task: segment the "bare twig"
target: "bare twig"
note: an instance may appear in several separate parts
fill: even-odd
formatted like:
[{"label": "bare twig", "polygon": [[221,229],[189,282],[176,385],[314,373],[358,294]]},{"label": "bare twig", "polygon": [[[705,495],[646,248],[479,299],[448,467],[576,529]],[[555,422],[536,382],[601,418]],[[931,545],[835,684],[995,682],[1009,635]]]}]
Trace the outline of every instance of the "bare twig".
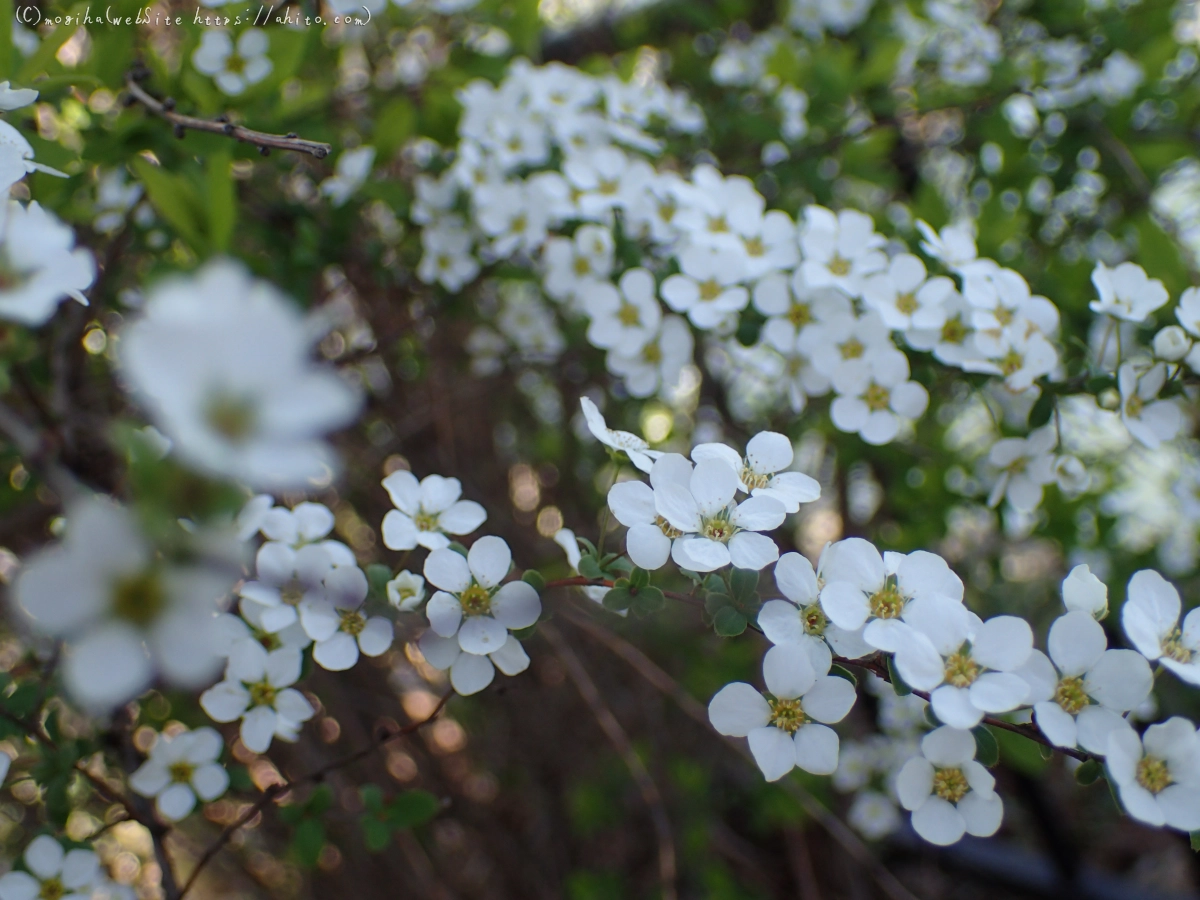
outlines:
[{"label": "bare twig", "polygon": [[187,129],[228,136],[240,142],[248,143],[259,147],[265,156],[273,149],[305,153],[319,159],[327,157],[332,149],[329,144],[302,139],[294,134],[279,135],[255,131],[222,119],[203,119],[174,112],[172,100],[161,101],[151,95],[138,84],[134,75],[130,74],[126,79],[126,90],[131,98],[151,112],[172,124],[178,137],[182,137]]},{"label": "bare twig", "polygon": [[549,642],[603,731],[623,759],[639,789],[650,813],[658,844],[658,858],[662,897],[666,900],[677,899],[677,864],[670,823],[661,795],[647,768],[635,751],[629,738],[608,706],[584,665],[554,626],[543,623],[539,632]]}]

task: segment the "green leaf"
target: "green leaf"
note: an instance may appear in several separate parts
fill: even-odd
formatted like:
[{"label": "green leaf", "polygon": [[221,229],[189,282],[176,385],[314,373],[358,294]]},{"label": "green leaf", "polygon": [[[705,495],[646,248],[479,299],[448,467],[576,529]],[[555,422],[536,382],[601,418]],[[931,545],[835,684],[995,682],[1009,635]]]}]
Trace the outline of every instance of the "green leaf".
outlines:
[{"label": "green leaf", "polygon": [[661,610],[665,605],[665,596],[660,589],[651,586],[642,588],[633,594],[632,610],[639,616],[648,616]]},{"label": "green leaf", "polygon": [[1196,832],[1191,832],[1189,836],[1191,849],[1196,852],[1200,852],[1200,831],[1194,831]]},{"label": "green leaf", "polygon": [[386,807],[387,822],[394,828],[401,829],[411,828],[431,820],[440,810],[442,805],[440,800],[430,792],[422,790],[410,790],[399,795]]},{"label": "green leaf", "polygon": [[391,102],[381,110],[375,118],[375,128],[374,143],[381,161],[387,161],[416,130],[417,114],[412,101],[405,97],[400,97]]},{"label": "green leaf", "polygon": [[710,616],[715,617],[720,610],[727,608],[733,608],[733,603],[732,599],[729,595],[722,592],[713,592],[707,594],[705,598],[705,607],[706,611]]},{"label": "green leaf", "polygon": [[235,188],[231,172],[231,157],[228,151],[212,154],[208,159],[206,175],[206,184],[208,223],[208,233],[214,250],[225,253],[229,248],[235,226],[237,213]]},{"label": "green leaf", "polygon": [[992,733],[1000,748],[1000,757],[1004,765],[1031,777],[1039,776],[1048,764],[1039,751],[1041,745],[1016,733],[1004,729]]},{"label": "green leaf", "polygon": [[305,805],[305,810],[306,814],[315,816],[320,815],[327,811],[331,807],[333,800],[333,796],[332,789],[326,784],[320,784],[315,789]]},{"label": "green leaf", "polygon": [[302,819],[296,826],[291,843],[291,852],[299,866],[310,868],[316,865],[325,842],[325,830],[323,824],[315,818],[308,817]]},{"label": "green leaf", "polygon": [[894,657],[889,654],[886,658],[886,662],[889,679],[896,694],[900,696],[906,696],[912,694],[912,689],[907,685],[899,674],[895,666]]},{"label": "green leaf", "polygon": [[838,677],[842,678],[848,681],[853,685],[857,687],[858,682],[856,677],[849,669],[837,664],[833,664],[830,669],[829,674]]},{"label": "green leaf", "polygon": [[629,582],[632,587],[638,589],[645,587],[650,584],[650,574],[645,570],[634,566],[629,575]]},{"label": "green leaf", "polygon": [[[19,69],[16,79],[18,86],[29,86],[39,74],[48,74],[51,66],[61,69],[55,57],[59,49],[74,35],[78,28],[64,25],[60,25],[42,39],[37,51]],[[80,6],[71,11],[72,15],[83,13],[84,7]]]},{"label": "green leaf", "polygon": [[383,808],[382,792],[378,785],[372,784],[361,786],[359,793],[365,809],[373,813],[380,812]]},{"label": "green leaf", "polygon": [[1057,395],[1045,390],[1034,404],[1029,415],[1029,428],[1038,428],[1049,422],[1054,410]]},{"label": "green leaf", "polygon": [[577,567],[580,575],[591,580],[598,580],[603,578],[604,574],[598,562],[594,556],[588,555],[581,557],[580,561]]},{"label": "green leaf", "polygon": [[368,581],[371,595],[377,599],[386,597],[386,585],[392,578],[392,570],[388,565],[373,563],[366,567],[365,571]]},{"label": "green leaf", "polygon": [[995,737],[990,728],[985,725],[980,725],[971,730],[976,742],[976,760],[989,769],[999,763],[999,746]]},{"label": "green leaf", "polygon": [[740,604],[747,604],[754,596],[759,580],[759,571],[734,568],[730,576],[730,587],[733,598]]},{"label": "green leaf", "polygon": [[200,200],[191,184],[180,176],[172,174],[140,157],[131,159],[131,165],[144,186],[148,197],[155,208],[179,234],[186,241],[198,252],[207,253],[207,242],[203,236],[204,231],[203,224],[207,217]]},{"label": "green leaf", "polygon": [[1075,778],[1078,784],[1085,786],[1091,785],[1103,775],[1103,767],[1096,759],[1088,759],[1075,769]]},{"label": "green leaf", "polygon": [[931,727],[935,728],[939,727],[943,724],[933,710],[931,704],[927,704],[924,709],[923,713],[925,720]]},{"label": "green leaf", "polygon": [[735,637],[741,635],[745,630],[748,624],[747,618],[731,606],[725,606],[719,610],[713,618],[714,629],[719,636],[726,637]]},{"label": "green leaf", "polygon": [[537,629],[537,623],[523,628],[511,630],[511,635],[521,642],[522,641],[526,640],[534,635]]},{"label": "green leaf", "polygon": [[379,852],[386,848],[391,839],[391,829],[386,822],[382,821],[373,814],[365,814],[360,820],[364,836],[364,843],[370,852]]},{"label": "green leaf", "polygon": [[521,580],[533,587],[539,594],[543,592],[545,588],[545,579],[539,571],[531,569],[526,571],[521,575]]},{"label": "green leaf", "polygon": [[605,608],[616,611],[623,611],[628,609],[634,602],[634,597],[626,587],[614,587],[607,592],[604,597],[602,602]]}]

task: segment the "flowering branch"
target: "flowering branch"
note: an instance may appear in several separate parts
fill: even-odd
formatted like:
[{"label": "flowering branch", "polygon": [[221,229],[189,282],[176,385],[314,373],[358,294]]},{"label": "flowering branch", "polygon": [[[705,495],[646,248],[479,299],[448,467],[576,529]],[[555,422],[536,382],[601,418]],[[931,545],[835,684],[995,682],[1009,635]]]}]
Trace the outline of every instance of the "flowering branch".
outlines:
[{"label": "flowering branch", "polygon": [[185,115],[174,112],[174,99],[159,100],[148,93],[136,82],[144,76],[142,72],[136,71],[127,75],[125,87],[131,104],[139,103],[151,112],[171,123],[177,137],[182,138],[188,129],[229,136],[241,142],[252,144],[260,148],[261,155],[268,156],[271,148],[308,154],[318,159],[324,159],[331,151],[331,144],[300,139],[296,134],[278,135],[256,131],[230,122],[224,116],[209,120]]}]

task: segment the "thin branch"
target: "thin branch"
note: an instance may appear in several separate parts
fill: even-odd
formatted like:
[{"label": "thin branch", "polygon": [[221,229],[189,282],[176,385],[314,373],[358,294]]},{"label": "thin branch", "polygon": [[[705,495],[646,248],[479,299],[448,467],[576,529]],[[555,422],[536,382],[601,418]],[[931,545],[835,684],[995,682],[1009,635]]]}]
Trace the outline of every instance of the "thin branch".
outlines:
[{"label": "thin branch", "polygon": [[271,148],[308,154],[318,159],[323,159],[329,155],[332,149],[329,144],[301,139],[296,134],[279,135],[255,131],[222,119],[204,119],[176,113],[173,100],[160,101],[142,88],[137,82],[135,72],[126,76],[126,89],[130,98],[161,118],[172,124],[176,136],[182,138],[187,129],[228,136],[238,141],[258,146],[263,155],[268,155]]},{"label": "thin branch", "polygon": [[[576,576],[545,582],[543,590],[565,587],[605,587],[610,588],[614,586],[614,581],[605,579],[592,579],[582,576]],[[704,603],[698,597],[673,591],[662,590],[663,596],[691,605],[703,607]]]},{"label": "thin branch", "polygon": [[550,644],[562,662],[580,694],[591,710],[602,730],[621,756],[634,779],[648,808],[657,839],[660,884],[663,900],[675,900],[677,896],[677,862],[670,824],[661,795],[647,768],[635,751],[629,738],[609,707],[581,661],[554,626],[543,623],[539,631]]},{"label": "thin branch", "polygon": [[224,828],[220,834],[202,853],[195,867],[176,896],[176,900],[182,900],[194,886],[202,872],[239,830],[270,804],[298,787],[322,781],[330,772],[343,768],[369,756],[389,742],[414,733],[432,722],[441,714],[453,692],[448,692],[426,718],[393,730],[381,731],[368,746],[327,763],[302,776],[268,786],[261,795],[241,816]]}]

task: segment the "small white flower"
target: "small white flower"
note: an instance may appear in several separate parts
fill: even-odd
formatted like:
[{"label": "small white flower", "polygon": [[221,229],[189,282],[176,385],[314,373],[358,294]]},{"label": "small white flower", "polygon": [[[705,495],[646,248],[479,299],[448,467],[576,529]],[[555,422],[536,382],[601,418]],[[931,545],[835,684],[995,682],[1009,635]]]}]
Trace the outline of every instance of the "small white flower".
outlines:
[{"label": "small white flower", "polygon": [[[92,285],[97,270],[91,253],[83,248],[72,249],[76,239],[73,230],[34,201],[25,206],[13,199],[0,205],[0,270],[3,274],[3,284],[0,288],[0,317],[31,326],[41,325],[49,319],[64,298],[71,297],[86,306],[89,302],[82,292]],[[12,127],[1,121],[0,126]]]},{"label": "small white flower", "polygon": [[1192,342],[1183,328],[1178,325],[1170,325],[1158,331],[1153,340],[1153,350],[1156,357],[1167,362],[1177,362],[1185,358],[1191,350]]},{"label": "small white flower", "polygon": [[626,539],[627,552],[636,566],[652,571],[665,565],[670,555],[673,541],[683,534],[658,512],[655,492],[671,481],[686,489],[692,474],[692,464],[679,454],[664,454],[651,466],[649,474],[650,484],[634,480],[618,482],[611,487],[607,497],[607,503],[615,518],[629,529]]},{"label": "small white flower", "polygon": [[635,268],[626,271],[619,280],[619,290],[608,282],[598,282],[581,290],[581,299],[585,311],[591,319],[586,338],[593,346],[603,349],[620,348],[626,354],[639,350],[656,335],[662,318],[662,309],[657,299],[654,276],[647,269]]},{"label": "small white flower", "polygon": [[451,685],[459,695],[467,696],[481,691],[492,682],[497,668],[506,675],[514,676],[528,669],[530,660],[520,641],[510,634],[500,648],[483,655],[464,652],[456,638],[444,638],[431,629],[424,633],[418,642],[418,647],[425,658],[434,668],[449,671]]},{"label": "small white flower", "polygon": [[320,186],[321,193],[329,197],[334,206],[343,206],[353,193],[367,181],[375,156],[375,148],[370,146],[362,146],[343,152],[338,158],[334,175],[324,180]]},{"label": "small white flower", "polygon": [[1121,418],[1133,437],[1145,446],[1154,449],[1175,437],[1183,427],[1183,415],[1177,403],[1171,399],[1156,399],[1166,381],[1167,375],[1165,364],[1160,363],[1139,374],[1134,362],[1125,362],[1120,367],[1117,377],[1121,403]]},{"label": "small white flower", "polygon": [[804,225],[799,239],[804,258],[800,268],[807,284],[814,288],[834,286],[855,298],[861,297],[865,278],[884,269],[888,260],[881,249],[885,243],[884,237],[875,233],[873,220],[864,213],[852,210],[843,210],[837,213],[821,206],[807,206],[804,211]]},{"label": "small white flower", "polygon": [[[273,506],[263,511],[257,527],[269,541],[277,541],[297,549],[305,545],[319,542],[332,531],[335,521],[332,511],[322,504],[307,501],[298,504],[290,510],[281,506]],[[247,514],[248,522],[251,514]]]},{"label": "small white flower", "polygon": [[1129,815],[1147,824],[1190,832],[1200,829],[1200,742],[1195,725],[1183,717],[1172,717],[1165,722],[1149,726],[1142,739],[1131,729],[1118,729],[1110,737],[1106,761],[1109,774]]},{"label": "small white flower", "polygon": [[974,223],[968,220],[945,226],[938,232],[923,220],[917,220],[916,225],[922,236],[921,249],[931,257],[940,261],[953,271],[977,259],[977,251],[975,241]]},{"label": "small white flower", "polygon": [[1122,714],[1135,708],[1149,696],[1153,677],[1146,659],[1132,650],[1108,649],[1104,630],[1088,612],[1076,609],[1059,618],[1051,627],[1048,639],[1049,657],[1035,650],[1019,672],[1030,685],[1031,692],[1024,702],[1033,705],[1035,719],[1040,729],[1053,744],[1062,747],[1080,746],[1092,753],[1103,754],[1107,751],[1109,733],[1126,725]]},{"label": "small white flower", "polygon": [[33,839],[26,849],[23,856],[28,872],[12,871],[0,877],[0,900],[36,900],[40,898],[60,898],[64,900],[89,900],[93,889],[101,877],[99,856],[91,850],[75,849],[67,852],[53,837],[43,834]]},{"label": "small white flower", "polygon": [[1081,610],[1099,620],[1106,618],[1108,611],[1108,595],[1107,586],[1092,573],[1088,565],[1077,565],[1069,573],[1062,583],[1062,595],[1065,607],[1068,611]]},{"label": "small white flower", "polygon": [[614,240],[610,229],[597,225],[584,225],[577,230],[572,238],[555,237],[547,241],[541,258],[545,269],[544,286],[547,294],[557,300],[564,301],[577,299],[588,286],[607,281],[613,266]]},{"label": "small white flower", "polygon": [[921,755],[908,760],[897,777],[896,788],[902,806],[912,812],[912,826],[920,836],[934,845],[946,846],[956,843],[966,833],[986,838],[998,831],[1003,815],[1003,803],[994,790],[994,778],[975,758],[976,742],[970,731],[943,726],[926,735],[921,741]]},{"label": "small white flower", "polygon": [[927,279],[926,268],[919,258],[911,254],[901,253],[892,258],[886,270],[866,278],[863,284],[863,301],[866,306],[878,312],[889,329],[895,330],[922,329],[940,329],[946,321],[946,301],[955,291],[954,282],[943,276]]},{"label": "small white flower", "polygon": [[334,570],[334,562],[326,548],[317,544],[305,545],[296,550],[287,544],[271,541],[263,544],[256,555],[256,578],[243,584],[238,592],[241,597],[262,608],[256,616],[268,632],[278,632],[298,621],[297,608],[307,596],[322,597],[325,591],[325,580]]},{"label": "small white flower", "polygon": [[24,136],[8,122],[0,121],[0,189],[5,191],[27,174],[38,171],[59,177],[69,177],[65,173],[35,161],[33,149]]},{"label": "small white flower", "polygon": [[1194,338],[1200,338],[1200,287],[1188,287],[1181,295],[1174,314],[1182,327]]},{"label": "small white flower", "polygon": [[386,595],[389,603],[401,611],[413,611],[417,609],[426,597],[425,578],[404,569],[386,584]]},{"label": "small white flower", "polygon": [[873,445],[887,444],[897,437],[902,422],[915,420],[925,412],[929,401],[928,391],[917,382],[908,380],[910,372],[907,357],[894,349],[889,352],[877,352],[858,359],[845,361],[833,374],[832,383],[838,395],[831,405],[830,416],[835,426],[841,431],[858,434],[866,442]]},{"label": "small white flower", "polygon": [[343,671],[355,665],[361,653],[370,657],[379,656],[390,647],[394,636],[394,625],[389,619],[378,616],[369,617],[361,610],[369,589],[366,575],[356,566],[341,566],[326,575],[324,595],[309,595],[302,600],[299,609],[300,621],[305,631],[314,640],[313,659],[326,670]]},{"label": "small white flower", "polygon": [[989,495],[988,505],[995,508],[1005,497],[1015,509],[1025,512],[1032,512],[1040,506],[1043,495],[1043,487],[1055,480],[1053,448],[1057,445],[1057,431],[1049,425],[1031,432],[1027,438],[1007,438],[998,440],[988,453],[988,464],[999,471],[999,476]]},{"label": "small white flower", "polygon": [[863,641],[861,632],[842,629],[828,618],[818,600],[818,579],[810,561],[799,553],[791,552],[782,555],[774,566],[775,585],[787,600],[772,599],[765,602],[759,611],[757,621],[765,636],[774,644],[798,644],[814,655],[814,669],[821,670],[822,666],[817,664],[816,654],[828,659],[823,670],[827,670],[831,662],[830,648],[840,656],[852,659],[867,655],[875,649]]},{"label": "small white flower", "polygon": [[794,453],[791,441],[784,435],[774,432],[758,432],[747,444],[745,459],[728,445],[717,443],[698,444],[692,451],[692,459],[697,462],[707,459],[719,459],[728,463],[739,476],[739,489],[752,495],[772,497],[782,503],[789,514],[797,512],[801,503],[813,502],[820,497],[820,484],[804,473],[784,471],[793,463]]},{"label": "small white flower", "polygon": [[1140,570],[1132,576],[1129,583],[1126,602],[1122,608],[1122,625],[1132,644],[1149,661],[1158,661],[1186,683],[1200,686],[1200,609],[1192,609],[1184,619],[1181,630],[1179,623],[1181,603],[1178,591],[1157,572],[1152,570]]},{"label": "small white flower", "polygon": [[155,798],[157,811],[162,818],[172,822],[184,819],[193,811],[198,799],[205,802],[212,801],[224,794],[229,784],[229,775],[218,761],[224,745],[220,734],[210,726],[172,735],[160,734],[153,746],[148,759],[130,776],[129,783],[132,790],[145,797]]},{"label": "small white flower", "polygon": [[[554,534],[553,539],[564,551],[572,571],[578,575],[578,565],[582,558],[582,554],[578,540],[574,532],[567,528],[561,528]],[[609,589],[602,586],[587,586],[582,588],[583,592],[592,600],[601,604]],[[623,610],[618,613],[623,616],[627,614],[627,610]],[[663,561],[665,562],[666,554],[664,553]]]},{"label": "small white flower", "polygon": [[452,549],[433,550],[425,561],[424,574],[431,585],[439,589],[430,599],[425,609],[432,630],[445,639],[457,636],[461,649],[467,654],[486,655],[500,650],[506,643],[510,631],[532,626],[541,614],[541,603],[536,590],[523,580],[501,584],[511,568],[511,550],[502,538],[486,535],[475,541],[465,558]]},{"label": "small white flower", "polygon": [[745,308],[749,301],[749,292],[738,284],[744,276],[744,261],[741,252],[728,249],[691,245],[678,255],[681,273],[667,277],[661,288],[662,298],[673,311],[686,314],[694,327],[705,330],[714,329],[731,318],[733,314]]},{"label": "small white flower", "polygon": [[837,733],[827,725],[841,721],[851,709],[856,698],[855,687],[845,679],[818,672],[814,669],[808,653],[797,645],[777,645],[768,650],[763,660],[763,677],[770,695],[765,696],[749,684],[738,682],[727,685],[712,698],[708,707],[710,722],[719,733],[735,737],[748,737],[751,752],[767,781],[776,781],[796,767],[816,775],[830,775],[837,769],[839,745]]},{"label": "small white flower", "polygon": [[847,822],[868,840],[881,840],[899,829],[901,819],[895,803],[886,795],[874,790],[864,790],[856,795],[847,814]]},{"label": "small white flower", "polygon": [[644,472],[649,472],[655,461],[663,455],[661,451],[651,450],[645,440],[625,431],[609,429],[602,414],[591,399],[585,396],[579,399],[589,431],[604,445],[618,451],[624,452],[634,466]]},{"label": "small white flower", "polygon": [[391,550],[410,550],[420,546],[433,550],[447,547],[451,541],[446,535],[466,535],[476,530],[486,519],[486,510],[475,501],[461,500],[461,484],[459,479],[430,475],[419,481],[411,471],[400,469],[388,475],[382,483],[396,509],[389,511],[382,521],[383,543]]},{"label": "small white flower", "polygon": [[22,89],[12,88],[8,80],[0,82],[0,111],[9,112],[29,105],[37,99],[39,92],[33,89]]},{"label": "small white flower", "polygon": [[1099,300],[1092,301],[1089,306],[1097,314],[1108,314],[1127,321],[1142,322],[1153,312],[1165,304],[1170,296],[1160,279],[1149,279],[1143,267],[1131,262],[1123,262],[1111,270],[1100,261],[1092,272],[1092,281],[1099,295]]},{"label": "small white flower", "polygon": [[274,737],[287,741],[296,741],[302,723],[313,717],[315,711],[301,692],[291,687],[299,678],[302,662],[301,653],[294,649],[280,649],[269,652],[256,643],[247,641],[237,645],[229,658],[224,680],[205,691],[200,698],[201,707],[216,722],[230,722],[241,719],[240,736],[246,747],[256,753],[265,753]]},{"label": "small white flower", "polygon": [[672,557],[679,566],[698,572],[714,571],[730,564],[738,568],[759,570],[778,559],[778,548],[773,540],[760,532],[773,530],[783,524],[787,511],[780,501],[768,496],[753,496],[739,504],[733,503],[738,486],[738,475],[728,463],[715,459],[706,459],[697,463],[686,486],[672,480],[654,489],[656,512],[681,533],[672,544]]},{"label": "small white flower", "polygon": [[672,315],[663,317],[659,331],[637,350],[617,346],[606,355],[606,366],[610,372],[624,379],[625,387],[632,396],[640,398],[650,397],[660,390],[664,392],[679,385],[683,368],[691,362],[693,357],[694,341],[691,329],[682,318]]},{"label": "small white flower", "polygon": [[213,77],[219,89],[228,96],[236,96],[245,92],[248,87],[264,80],[272,72],[273,64],[267,53],[269,42],[266,32],[254,27],[242,33],[235,44],[228,32],[218,29],[208,29],[203,32],[200,43],[192,56],[192,63],[199,72]]}]

